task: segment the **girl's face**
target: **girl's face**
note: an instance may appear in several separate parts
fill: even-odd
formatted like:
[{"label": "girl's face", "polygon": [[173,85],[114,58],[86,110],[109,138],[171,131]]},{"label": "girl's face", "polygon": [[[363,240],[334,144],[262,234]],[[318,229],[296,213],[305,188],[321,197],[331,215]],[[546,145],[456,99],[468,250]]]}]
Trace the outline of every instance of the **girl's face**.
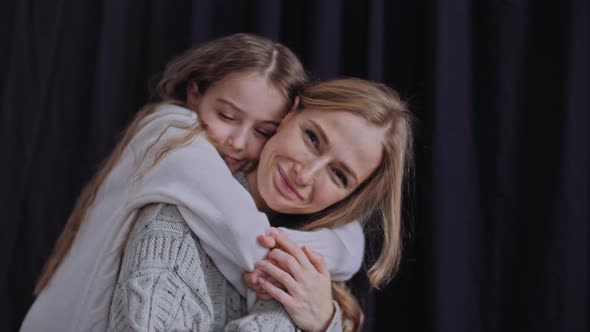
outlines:
[{"label": "girl's face", "polygon": [[318,212],[344,199],[369,177],[382,160],[382,143],[384,136],[384,129],[374,127],[365,120],[348,112],[342,111],[325,112],[309,109],[298,113],[291,113],[286,116],[276,134],[266,145],[261,154],[256,175],[256,185],[261,198],[270,209],[280,213],[297,214],[306,214]]},{"label": "girl's face", "polygon": [[244,167],[248,162],[258,160],[262,147],[275,132],[281,120],[287,111],[287,98],[262,75],[256,72],[247,71],[228,75],[223,79],[209,86],[205,92],[201,94],[195,82],[189,83],[187,94],[187,105],[196,112],[208,135],[229,167],[232,173]]}]

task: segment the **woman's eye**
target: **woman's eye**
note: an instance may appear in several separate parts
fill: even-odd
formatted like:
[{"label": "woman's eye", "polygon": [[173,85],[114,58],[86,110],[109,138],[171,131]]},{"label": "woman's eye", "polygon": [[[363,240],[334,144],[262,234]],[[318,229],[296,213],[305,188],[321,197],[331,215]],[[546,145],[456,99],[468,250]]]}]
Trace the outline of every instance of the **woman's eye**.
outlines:
[{"label": "woman's eye", "polygon": [[219,112],[217,113],[219,117],[225,120],[233,120],[233,118],[227,114],[222,112]]},{"label": "woman's eye", "polygon": [[342,184],[342,185],[346,187],[347,185],[347,180],[346,176],[341,170],[334,168],[333,170],[334,174]]},{"label": "woman's eye", "polygon": [[319,140],[317,136],[313,130],[309,129],[305,129],[305,133],[310,142],[317,148],[319,145]]}]

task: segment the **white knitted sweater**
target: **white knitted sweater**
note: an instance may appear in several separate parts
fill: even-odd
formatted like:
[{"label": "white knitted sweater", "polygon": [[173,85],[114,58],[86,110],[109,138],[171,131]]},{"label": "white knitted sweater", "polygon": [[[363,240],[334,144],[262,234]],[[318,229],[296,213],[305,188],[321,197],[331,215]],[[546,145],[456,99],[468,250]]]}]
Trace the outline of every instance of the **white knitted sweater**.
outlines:
[{"label": "white knitted sweater", "polygon": [[[277,301],[257,301],[253,308],[247,313],[245,300],[225,278],[201,247],[199,239],[193,233],[176,207],[172,205],[156,204],[143,209],[126,245],[117,284],[110,309],[110,316],[108,330],[112,332],[133,331],[141,332],[158,331],[292,331],[298,330],[282,306]],[[338,306],[334,301],[336,310],[328,329],[331,332],[342,331],[341,314]]]}]

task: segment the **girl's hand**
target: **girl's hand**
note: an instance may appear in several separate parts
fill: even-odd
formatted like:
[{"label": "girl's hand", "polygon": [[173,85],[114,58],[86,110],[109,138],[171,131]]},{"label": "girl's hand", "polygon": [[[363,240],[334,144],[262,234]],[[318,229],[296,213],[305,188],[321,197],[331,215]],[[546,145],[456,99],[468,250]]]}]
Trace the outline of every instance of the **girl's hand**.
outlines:
[{"label": "girl's hand", "polygon": [[297,326],[306,331],[325,331],[332,319],[334,312],[332,299],[330,275],[321,256],[307,248],[300,248],[282,232],[275,228],[271,228],[270,234],[282,249],[274,249],[268,254],[269,259],[258,262],[258,267],[283,286],[285,290],[274,285],[262,277],[258,279],[258,283],[266,292],[283,305]]},{"label": "girl's hand", "polygon": [[[259,278],[263,278],[269,282],[274,283],[278,287],[282,286],[277,282],[265,272],[261,268],[257,267],[254,271],[250,272],[243,272],[243,279],[248,287],[256,293],[258,298],[264,300],[269,300],[273,299],[260,285],[258,282]],[[266,235],[260,235],[258,238],[259,243],[264,247],[268,249],[272,249],[276,246],[276,242],[272,236]]]}]

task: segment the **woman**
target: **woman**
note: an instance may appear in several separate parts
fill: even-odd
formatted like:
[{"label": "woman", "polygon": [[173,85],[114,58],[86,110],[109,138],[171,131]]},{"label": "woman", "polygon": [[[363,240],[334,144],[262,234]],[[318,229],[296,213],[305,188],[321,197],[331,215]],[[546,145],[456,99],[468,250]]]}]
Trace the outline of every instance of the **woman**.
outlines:
[{"label": "woman", "polygon": [[[193,231],[205,240],[205,250],[241,294],[247,294],[241,276],[241,270],[253,270],[255,262],[268,252],[254,242],[256,235],[266,232],[269,226],[266,216],[257,210],[250,196],[235,182],[230,173],[256,160],[261,148],[295,99],[295,92],[306,82],[306,75],[296,57],[283,46],[257,36],[238,34],[207,43],[174,61],[168,66],[158,87],[161,103],[148,105],[136,118],[102,169],[83,191],[51,258],[39,281],[36,291],[39,295],[28,314],[20,330],[105,330],[111,297],[118,271],[120,248],[127,234],[129,225],[143,206],[157,202],[170,203],[183,208],[184,217]],[[317,242],[326,239],[337,244],[340,238],[337,232],[324,231],[319,233],[293,232],[292,236]],[[183,151],[179,146],[190,148],[190,140],[199,142],[199,151],[180,160],[174,158],[176,152]],[[196,173],[206,180],[193,188],[186,185]],[[215,147],[208,142],[194,112],[203,117],[205,133],[210,134]],[[351,266],[339,276],[344,280],[349,277],[358,267]],[[362,234],[359,229],[341,227],[343,234]],[[222,204],[230,197],[235,211]],[[211,114],[223,120],[224,128]],[[220,190],[234,186],[237,190]],[[212,162],[216,166],[207,168]]]},{"label": "woman", "polygon": [[[404,169],[410,154],[411,118],[405,106],[394,91],[382,85],[361,80],[347,79],[316,84],[301,91],[301,110],[287,115],[274,135],[263,148],[257,169],[247,175],[249,187],[259,208],[277,218],[299,219],[306,231],[321,227],[333,227],[346,223],[353,217],[364,221],[374,209],[382,211],[383,247],[381,254],[369,271],[369,278],[376,287],[387,281],[399,261],[401,236],[401,197]],[[362,316],[355,301],[341,285],[335,285],[331,294],[329,274],[321,260],[307,249],[302,250],[279,233],[272,234],[284,250],[272,250],[259,267],[283,285],[285,291],[260,278],[261,287],[283,305],[289,316],[274,302],[258,301],[246,317],[237,318],[246,312],[244,301],[211,261],[201,246],[202,238],[195,235],[186,224],[182,213],[175,206],[161,204],[150,207],[142,214],[127,243],[117,286],[111,308],[110,329],[114,331],[125,330],[278,330],[298,328],[312,331],[341,330],[341,316],[350,323],[344,325],[347,330],[358,330]]]}]

